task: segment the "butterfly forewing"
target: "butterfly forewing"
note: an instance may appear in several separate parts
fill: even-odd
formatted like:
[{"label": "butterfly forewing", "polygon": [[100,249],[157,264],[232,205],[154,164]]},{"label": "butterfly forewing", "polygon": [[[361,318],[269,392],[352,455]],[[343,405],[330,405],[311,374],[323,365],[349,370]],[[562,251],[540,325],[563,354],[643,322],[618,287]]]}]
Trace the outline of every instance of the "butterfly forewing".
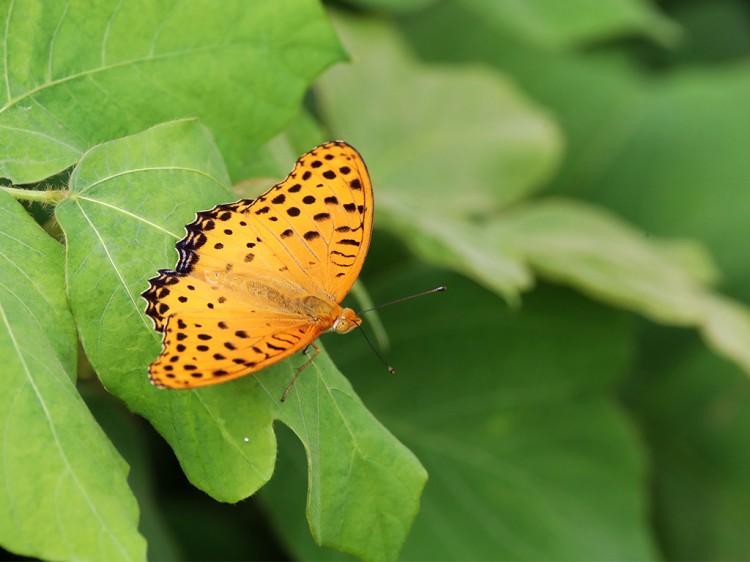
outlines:
[{"label": "butterfly forewing", "polygon": [[[268,272],[278,283],[290,283],[308,293],[340,302],[348,292],[359,274],[370,243],[373,211],[372,187],[365,164],[357,152],[348,144],[335,142],[323,145],[302,156],[289,176],[255,201],[247,214],[253,220],[249,224],[253,235],[269,248],[269,252],[284,264]],[[246,270],[253,275],[258,274],[258,269],[251,267]],[[244,268],[242,263],[235,263],[235,272]]]}]

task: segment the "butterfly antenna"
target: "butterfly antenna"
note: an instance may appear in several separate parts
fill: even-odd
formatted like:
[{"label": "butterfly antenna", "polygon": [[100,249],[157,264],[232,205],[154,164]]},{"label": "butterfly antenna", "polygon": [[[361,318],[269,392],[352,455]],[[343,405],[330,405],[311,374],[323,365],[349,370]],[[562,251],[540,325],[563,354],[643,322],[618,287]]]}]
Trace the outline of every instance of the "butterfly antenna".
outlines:
[{"label": "butterfly antenna", "polygon": [[[448,288],[442,286],[427,291],[401,298],[367,309],[358,313],[358,316],[362,314],[408,300],[430,294],[444,291]],[[370,347],[376,355],[386,367],[391,374],[396,374],[395,369],[389,365],[382,355],[373,344],[360,324],[357,326]]]},{"label": "butterfly antenna", "polygon": [[359,325],[357,326],[365,339],[375,354],[381,361],[386,367],[390,374],[397,374],[394,368],[390,366],[381,354],[373,344],[362,327]]},{"label": "butterfly antenna", "polygon": [[359,312],[357,315],[360,315],[374,310],[383,308],[405,301],[415,298],[438,292],[442,292],[448,289],[446,288],[448,287],[442,286],[433,289],[416,294],[404,297],[382,304],[376,306]]}]

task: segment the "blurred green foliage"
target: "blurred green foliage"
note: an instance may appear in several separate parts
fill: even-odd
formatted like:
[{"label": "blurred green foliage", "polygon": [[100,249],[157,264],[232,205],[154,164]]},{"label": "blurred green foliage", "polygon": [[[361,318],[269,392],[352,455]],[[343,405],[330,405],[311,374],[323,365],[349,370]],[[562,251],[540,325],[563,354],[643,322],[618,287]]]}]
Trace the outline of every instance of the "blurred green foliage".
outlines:
[{"label": "blurred green foliage", "polygon": [[[0,399],[0,545],[15,554],[51,559],[234,559],[607,559],[747,559],[750,555],[750,383],[750,265],[745,241],[750,237],[750,8],[742,0],[453,0],[354,0],[323,6],[313,0],[194,2],[63,3],[31,0],[3,5],[3,105],[0,109],[0,175],[15,186],[0,190],[0,348],[6,390]],[[443,284],[450,290],[378,312],[392,346],[384,352],[400,374],[389,378],[361,338],[322,338],[327,349],[301,377],[286,405],[276,401],[296,367],[296,357],[253,377],[200,391],[164,392],[149,386],[145,370],[160,348],[138,296],[156,269],[174,266],[174,245],[197,210],[264,190],[288,171],[297,156],[328,138],[342,138],[360,149],[375,182],[376,234],[361,280],[376,304]],[[52,205],[55,224],[38,225],[46,213],[30,214],[10,196]],[[54,177],[47,192],[38,183]]]}]

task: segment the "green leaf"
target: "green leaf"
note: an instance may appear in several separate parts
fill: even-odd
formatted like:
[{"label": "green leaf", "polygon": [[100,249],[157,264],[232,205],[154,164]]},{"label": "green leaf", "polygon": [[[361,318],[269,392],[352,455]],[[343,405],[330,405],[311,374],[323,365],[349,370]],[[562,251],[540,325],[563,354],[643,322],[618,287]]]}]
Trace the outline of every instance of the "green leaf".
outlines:
[{"label": "green leaf", "polygon": [[680,28],[661,14],[649,0],[567,0],[563,2],[551,2],[547,0],[506,0],[499,2],[492,0],[462,0],[465,7],[476,12],[478,16],[492,25],[505,36],[509,36],[530,44],[547,48],[570,48],[630,34],[642,34],[665,45],[673,45],[680,36]]},{"label": "green leaf", "polygon": [[463,70],[425,67],[412,59],[391,28],[381,23],[340,18],[339,26],[357,62],[328,72],[316,88],[321,108],[335,134],[352,142],[362,153],[372,174],[376,192],[376,225],[387,228],[406,241],[417,254],[434,264],[472,272],[480,281],[515,302],[519,291],[529,287],[532,278],[520,260],[495,240],[487,240],[470,216],[478,214],[486,215],[532,193],[553,170],[560,153],[560,139],[553,123],[536,109],[501,75],[479,68]]},{"label": "green leaf", "polygon": [[619,148],[616,158],[597,153],[591,154],[593,166],[578,177],[579,187],[588,191],[593,200],[606,204],[649,231],[664,236],[698,237],[707,244],[725,276],[727,288],[746,300],[750,298],[750,262],[744,241],[749,233],[746,210],[750,204],[750,192],[743,187],[750,184],[750,165],[744,149],[750,142],[750,113],[745,102],[750,95],[750,72],[745,67],[679,71],[648,90],[637,105],[620,114],[619,119],[629,121],[630,125],[620,133]]},{"label": "green leaf", "polygon": [[[504,41],[485,20],[474,16],[464,7],[447,3],[422,18],[412,18],[402,32],[427,60],[483,62],[512,75],[528,93],[555,113],[567,140],[567,152],[559,173],[547,190],[588,199],[606,206],[655,236],[696,237],[706,244],[715,257],[729,291],[747,301],[750,296],[750,266],[744,242],[747,225],[745,209],[750,203],[744,185],[750,184],[750,165],[743,148],[750,143],[750,116],[745,102],[750,95],[750,73],[744,64],[678,68],[655,79],[618,51],[592,52],[581,55],[549,53]],[[438,41],[450,30],[471,29],[455,42]]]},{"label": "green leaf", "polygon": [[3,22],[4,78],[0,117],[0,175],[20,184],[39,181],[73,165],[90,146],[173,118],[198,116],[212,129],[235,177],[244,175],[249,152],[260,147],[289,121],[298,110],[303,93],[318,73],[344,55],[319,3],[313,0],[227,0],[218,10],[210,0],[183,2],[140,0],[128,2],[68,3],[31,0],[23,2],[5,2],[0,10]]},{"label": "green leaf", "polygon": [[[524,301],[523,314],[508,310],[501,300],[458,275],[411,267],[378,282],[367,282],[377,301],[383,302],[412,291],[445,283],[448,292],[382,311],[393,345],[388,359],[398,370],[396,377],[385,377],[367,349],[338,339],[329,346],[340,365],[351,365],[354,385],[375,411],[419,455],[430,473],[419,516],[402,555],[403,560],[496,560],[653,559],[656,555],[649,536],[645,493],[646,467],[639,444],[614,400],[614,388],[631,351],[631,333],[625,316],[562,290],[540,289]],[[266,504],[299,559],[326,560],[333,556],[304,540],[304,529],[292,508],[305,498],[298,474],[303,466],[298,455],[284,460],[274,480],[263,491]]]},{"label": "green leaf", "polygon": [[236,502],[254,493],[271,478],[277,449],[272,421],[279,418],[299,436],[308,454],[308,517],[313,536],[322,543],[371,559],[393,559],[406,538],[427,476],[416,458],[373,418],[332,363],[321,353],[295,384],[285,404],[278,401],[303,357],[294,357],[251,377],[195,391],[172,391],[155,388],[147,380],[147,365],[159,354],[160,340],[144,313],[145,303],[139,296],[158,268],[174,267],[177,258],[174,245],[196,212],[232,198],[227,189],[228,179],[217,150],[206,131],[193,121],[182,121],[158,126],[141,134],[104,144],[88,153],[71,176],[71,196],[57,207],[57,215],[69,242],[67,263],[71,304],[87,354],[108,389],[149,420],[169,442],[191,482],[218,500]]},{"label": "green leaf", "polygon": [[453,69],[427,66],[413,60],[393,28],[379,21],[339,17],[337,26],[355,62],[332,69],[315,84],[320,106],[327,123],[336,135],[349,141],[364,154],[379,193],[385,193],[417,208],[445,214],[484,213],[501,208],[534,192],[553,172],[560,156],[561,142],[556,125],[500,74],[481,68]]},{"label": "green leaf", "polygon": [[715,351],[738,364],[750,376],[750,310],[744,305],[718,295],[708,295],[705,300],[705,319],[703,325],[703,335],[708,340]]},{"label": "green leaf", "polygon": [[4,391],[0,395],[0,417],[4,422],[0,437],[0,543],[6,549],[21,555],[46,559],[143,560],[146,553],[145,542],[137,532],[138,508],[126,480],[127,466],[96,423],[75,389],[76,345],[75,329],[64,292],[63,248],[40,228],[20,205],[4,192],[0,193],[0,357],[3,368]]},{"label": "green leaf", "polygon": [[137,500],[140,514],[140,528],[148,545],[147,556],[149,560],[181,560],[181,553],[171,528],[171,521],[167,522],[163,510],[165,493],[163,484],[165,476],[165,466],[154,458],[154,443],[149,438],[150,427],[137,422],[123,404],[118,399],[106,392],[95,378],[81,380],[78,387],[86,404],[99,424],[130,467],[128,482]]},{"label": "green leaf", "polygon": [[750,382],[736,368],[699,346],[691,345],[665,363],[659,360],[664,356],[664,348],[656,350],[657,357],[652,357],[629,386],[628,394],[653,459],[652,465],[654,496],[652,511],[655,524],[666,560],[746,560],[750,547],[750,539],[746,531],[750,524],[750,450],[747,446],[750,435]]},{"label": "green leaf", "polygon": [[[733,326],[744,325],[744,309],[733,315],[717,308],[715,298],[703,284],[715,278],[714,268],[702,258],[685,264],[653,244],[640,232],[605,212],[572,203],[549,202],[531,204],[494,214],[492,210],[516,201],[513,196],[506,201],[500,189],[506,187],[501,175],[470,175],[498,160],[474,136],[465,146],[471,157],[454,159],[463,146],[453,140],[452,152],[427,143],[418,144],[421,163],[399,153],[382,130],[389,119],[363,107],[359,121],[367,126],[353,136],[374,149],[364,151],[378,190],[377,224],[393,231],[424,260],[465,273],[515,303],[519,293],[532,285],[534,271],[554,280],[567,282],[600,299],[638,312],[659,322],[702,328],[709,344],[747,369],[748,363],[743,346],[750,347],[750,334],[742,329],[729,338]],[[561,59],[563,70],[575,70],[574,76],[601,79],[601,84],[567,102],[558,91],[545,94],[547,99],[561,102],[576,152],[567,160],[560,176],[571,182],[580,175],[601,173],[598,167],[609,165],[636,119],[621,120],[622,111],[643,102],[642,86],[619,64],[612,64],[612,57],[587,64],[573,58],[556,58],[514,46],[501,56],[468,41],[464,55],[486,56],[496,64],[508,64],[537,92],[557,80],[570,89],[575,81],[554,70],[553,60]],[[362,87],[368,68],[378,69],[383,90],[402,91],[411,78],[385,70],[368,57],[367,39],[381,47],[376,52],[399,52],[400,46],[381,24],[344,23],[343,29],[356,28],[353,52],[364,66],[350,85],[344,69],[333,70],[323,81],[323,103],[336,127],[355,121],[337,108],[354,103],[326,103],[348,94],[371,105]],[[456,21],[466,26],[473,19],[449,6],[430,17],[444,26]],[[445,163],[460,170],[466,162],[471,163],[468,186],[455,192],[459,181],[446,181],[451,175],[440,167]],[[398,124],[390,124],[389,138],[405,139],[414,117],[405,110]],[[580,146],[599,120],[612,127],[612,134],[600,142]],[[441,31],[440,25],[414,34],[423,46]],[[632,195],[634,186],[622,187],[616,195],[645,208]],[[633,160],[627,173],[639,175],[643,166]],[[435,134],[424,121],[419,123],[434,140]],[[434,192],[444,185],[445,193],[426,194],[423,186]],[[439,178],[423,171],[433,168],[441,171]],[[398,116],[397,102],[385,104]],[[537,70],[551,66],[550,72],[532,72],[525,65]],[[439,123],[443,116],[432,107],[433,116]],[[520,190],[516,196],[529,196],[529,190]],[[486,199],[480,206],[477,194],[481,192]],[[386,169],[383,154],[392,157]],[[703,173],[693,169],[691,180]],[[489,40],[485,28],[479,38]],[[524,115],[519,105],[511,111]],[[521,170],[530,164],[517,162]],[[614,93],[618,103],[611,107]]]},{"label": "green leaf", "polygon": [[533,275],[520,255],[499,236],[488,235],[487,229],[470,221],[448,216],[442,216],[438,213],[422,212],[421,208],[414,208],[385,193],[377,195],[378,215],[377,225],[396,234],[421,258],[435,265],[458,270],[505,297],[511,303],[518,304],[520,291],[530,289],[533,285]]},{"label": "green leaf", "polygon": [[519,207],[509,212],[496,227],[494,236],[501,238],[520,256],[524,256],[531,268],[545,278],[568,283],[601,300],[634,311],[659,322],[674,325],[694,326],[702,331],[707,343],[724,356],[732,360],[750,374],[750,311],[744,306],[712,292],[698,281],[694,274],[672,259],[665,259],[664,254],[641,233],[602,209],[566,200],[548,200]]},{"label": "green leaf", "polygon": [[603,209],[572,201],[550,199],[532,203],[512,209],[496,227],[497,236],[503,238],[525,258],[533,269],[546,278],[571,284],[592,296],[621,307],[636,311],[657,321],[680,325],[695,325],[702,319],[704,292],[690,275],[670,261],[664,260],[661,253],[652,248],[646,236]]},{"label": "green leaf", "polygon": [[743,60],[750,51],[750,20],[747,16],[747,5],[741,0],[721,0],[717,2],[713,1],[678,3],[666,6],[670,16],[682,29],[685,40],[680,42],[678,48],[659,54],[661,60],[673,64],[723,64],[730,59]]},{"label": "green leaf", "polygon": [[704,244],[696,240],[681,239],[656,239],[650,241],[655,250],[659,252],[663,259],[668,261],[688,274],[698,283],[709,286],[718,284],[721,278],[718,268]]},{"label": "green leaf", "polygon": [[397,13],[401,13],[418,12],[425,9],[430,6],[437,3],[437,0],[344,0],[349,4],[363,8],[367,8],[381,12],[386,11]]}]

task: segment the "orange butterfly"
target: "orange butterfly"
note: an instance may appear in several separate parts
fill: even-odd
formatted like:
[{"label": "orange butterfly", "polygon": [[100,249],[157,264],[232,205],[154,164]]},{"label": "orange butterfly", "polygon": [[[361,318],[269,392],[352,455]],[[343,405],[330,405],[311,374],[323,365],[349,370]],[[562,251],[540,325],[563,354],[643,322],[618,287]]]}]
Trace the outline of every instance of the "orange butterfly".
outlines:
[{"label": "orange butterfly", "polygon": [[[153,319],[156,330],[163,333],[162,352],[149,368],[150,381],[157,386],[169,388],[193,388],[225,382],[257,371],[308,347],[325,330],[345,334],[362,323],[354,311],[340,306],[359,274],[370,243],[373,218],[373,192],[367,168],[358,152],[344,141],[324,143],[301,157],[288,177],[255,200],[242,200],[197,213],[197,219],[186,226],[187,236],[176,245],[180,257],[175,270],[160,270],[142,295],[148,302],[146,313]],[[311,362],[312,356],[298,371]]]}]

